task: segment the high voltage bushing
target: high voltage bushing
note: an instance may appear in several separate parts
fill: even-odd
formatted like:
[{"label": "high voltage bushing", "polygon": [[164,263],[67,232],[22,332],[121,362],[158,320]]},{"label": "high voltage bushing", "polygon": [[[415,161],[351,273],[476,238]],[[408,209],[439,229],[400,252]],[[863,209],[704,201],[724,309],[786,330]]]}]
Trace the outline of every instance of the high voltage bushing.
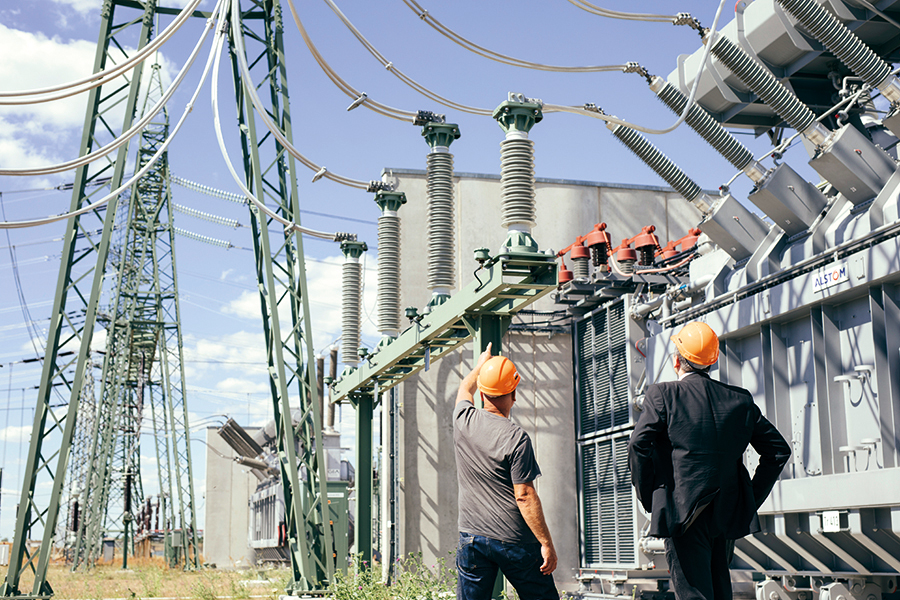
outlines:
[{"label": "high voltage bushing", "polygon": [[835,17],[820,5],[810,0],[778,0],[779,4],[798,21],[807,31],[868,84],[879,89],[890,102],[900,101],[900,84],[897,77],[892,75],[890,66],[873,52],[870,48]]},{"label": "high voltage bushing", "polygon": [[377,315],[379,332],[386,337],[397,337],[401,328],[400,315],[400,226],[397,211],[407,201],[404,193],[381,190],[376,193],[375,202],[383,212],[378,221],[378,280],[377,301],[378,311]]},{"label": "high voltage bushing", "polygon": [[342,362],[355,365],[358,361],[358,350],[360,346],[362,272],[360,258],[367,249],[365,242],[351,241],[343,241],[340,246],[345,258],[342,268],[342,321],[341,354]]},{"label": "high voltage bushing", "polygon": [[[824,142],[830,132],[825,127],[816,122],[814,113],[764,67],[743,50],[722,34],[714,43],[710,52],[717,58],[764,102],[770,107],[795,130],[802,133],[814,143],[819,144]],[[704,41],[710,43],[708,37]]]},{"label": "high voltage bushing", "polygon": [[590,261],[591,255],[590,250],[581,244],[575,244],[571,249],[570,253],[573,263],[573,274],[576,279],[588,279],[590,276]]},{"label": "high voltage bushing", "polygon": [[501,225],[508,229],[508,236],[504,246],[514,252],[535,252],[539,249],[531,234],[531,230],[535,223],[535,191],[533,142],[528,137],[528,133],[533,126],[542,119],[542,106],[540,102],[527,99],[522,95],[510,93],[509,100],[499,105],[492,114],[506,134],[506,138],[501,144]]},{"label": "high voltage bushing", "polygon": [[459,127],[455,124],[432,122],[424,124],[422,134],[431,149],[426,159],[428,263],[427,285],[432,292],[432,298],[428,306],[440,305],[449,298],[451,289],[455,286],[455,226],[454,196],[453,189],[453,156],[449,151],[449,147],[454,140],[460,137]]},{"label": "high voltage bushing", "polygon": [[636,155],[687,200],[695,205],[704,213],[708,212],[711,203],[703,193],[699,185],[690,178],[676,165],[641,134],[635,130],[619,124],[607,123],[607,127],[612,131],[613,135],[629,148]]},{"label": "high voltage bushing", "polygon": [[[745,172],[752,180],[757,181],[765,175],[766,169],[755,161],[751,152],[731,134],[724,129],[709,113],[698,104],[694,103],[688,112],[685,122],[737,169]],[[687,104],[687,99],[682,92],[659,76],[654,76],[650,83],[651,90],[655,92],[662,102],[676,114],[682,114]]]}]

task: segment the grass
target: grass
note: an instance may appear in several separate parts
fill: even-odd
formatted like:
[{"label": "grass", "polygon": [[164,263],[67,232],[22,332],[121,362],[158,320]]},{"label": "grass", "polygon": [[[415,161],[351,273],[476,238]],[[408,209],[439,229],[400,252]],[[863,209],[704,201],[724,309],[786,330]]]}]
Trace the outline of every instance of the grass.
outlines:
[{"label": "grass", "polygon": [[[188,572],[167,568],[161,560],[130,559],[128,571],[114,565],[100,565],[88,572],[81,571],[73,572],[63,564],[51,564],[46,578],[54,590],[54,600],[86,600],[183,598],[187,600],[245,600],[258,599],[275,600],[283,591],[289,577],[288,569],[248,570],[237,571],[209,569]],[[424,564],[421,554],[411,554],[397,560],[394,566],[394,577],[390,587],[381,583],[381,565],[370,565],[357,559],[348,574],[338,573],[327,591],[333,600],[444,600],[455,598],[456,571],[447,565],[448,561],[441,559],[431,566]],[[20,589],[30,591],[32,583],[23,577]]]},{"label": "grass", "polygon": [[[47,578],[54,591],[54,598],[64,600],[103,600],[115,598],[135,599],[178,598],[202,600],[216,600],[220,598],[231,598],[237,600],[249,600],[253,598],[267,598],[273,600],[283,593],[285,570],[245,570],[237,571],[208,569],[186,572],[179,569],[168,569],[159,561],[135,559],[129,561],[129,570],[122,570],[120,566],[101,565],[88,572],[73,572],[63,565],[50,565]],[[20,589],[30,591],[31,585],[24,577]],[[249,580],[260,580],[250,585],[244,585]]]}]

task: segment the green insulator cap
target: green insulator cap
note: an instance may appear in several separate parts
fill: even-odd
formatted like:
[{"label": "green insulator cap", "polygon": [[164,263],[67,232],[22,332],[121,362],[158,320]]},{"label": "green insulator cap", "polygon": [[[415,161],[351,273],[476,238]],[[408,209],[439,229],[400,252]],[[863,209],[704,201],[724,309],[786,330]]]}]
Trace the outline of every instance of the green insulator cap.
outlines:
[{"label": "green insulator cap", "polygon": [[457,124],[443,123],[426,123],[422,129],[422,135],[430,147],[440,146],[449,147],[454,140],[460,138],[460,132]]},{"label": "green insulator cap", "polygon": [[375,194],[375,203],[384,211],[397,211],[401,206],[407,202],[406,196],[404,192],[397,192],[380,190]]},{"label": "green insulator cap", "polygon": [[542,108],[540,104],[528,102],[506,101],[499,105],[493,112],[493,118],[498,121],[499,126],[506,132],[513,130],[521,131],[526,133],[538,122],[542,120]]},{"label": "green insulator cap", "polygon": [[365,242],[355,241],[342,241],[340,247],[345,257],[350,258],[360,258],[365,251],[367,251],[367,245]]}]

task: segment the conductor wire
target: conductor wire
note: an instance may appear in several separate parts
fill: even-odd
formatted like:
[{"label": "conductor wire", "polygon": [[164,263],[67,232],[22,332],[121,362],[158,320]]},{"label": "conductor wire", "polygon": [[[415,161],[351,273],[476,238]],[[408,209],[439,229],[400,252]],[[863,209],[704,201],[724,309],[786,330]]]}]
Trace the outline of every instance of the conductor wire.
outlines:
[{"label": "conductor wire", "polygon": [[[87,205],[79,209],[58,215],[51,216],[39,219],[0,222],[0,229],[9,229],[39,226],[79,216],[106,204],[128,188],[150,170],[156,162],[167,150],[169,146],[183,125],[187,117],[191,113],[193,106],[207,77],[215,55],[211,51],[201,78],[194,92],[181,117],[172,130],[171,134],[160,146],[156,153],[150,158],[145,166],[137,172],[127,181],[98,201]],[[215,18],[226,0],[219,0],[207,22],[206,28],[213,27]],[[214,40],[220,42],[224,34],[218,31]],[[217,47],[215,42],[213,48]]]},{"label": "conductor wire", "polygon": [[547,71],[572,73],[622,71],[627,65],[586,66],[573,67],[549,65],[522,60],[492,51],[463,37],[447,27],[435,18],[415,0],[402,0],[405,4],[419,16],[421,20],[452,41],[476,54],[494,61],[513,66],[530,69]]}]

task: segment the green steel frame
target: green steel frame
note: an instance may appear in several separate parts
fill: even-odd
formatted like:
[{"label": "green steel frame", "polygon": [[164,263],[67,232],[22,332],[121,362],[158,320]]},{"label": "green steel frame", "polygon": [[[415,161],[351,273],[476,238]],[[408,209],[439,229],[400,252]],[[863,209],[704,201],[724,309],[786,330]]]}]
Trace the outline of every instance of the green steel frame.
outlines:
[{"label": "green steel frame", "polygon": [[[49,598],[53,593],[46,576],[78,410],[81,391],[84,382],[116,210],[117,202],[114,198],[106,207],[93,210],[67,221],[59,275],[52,307],[50,325],[22,489],[17,511],[14,541],[10,550],[9,568],[0,595],[30,598]],[[89,92],[80,155],[85,155],[113,138],[132,125],[142,68],[138,64],[127,83],[117,80]],[[155,2],[144,5],[129,3],[132,9],[118,19],[116,0],[105,0],[101,13],[101,26],[93,71],[102,71],[109,61],[120,59],[125,47],[143,48],[149,39]],[[95,196],[99,197],[122,184],[129,144],[118,149],[115,160],[95,167],[81,167],[75,171],[71,210],[82,208]],[[25,570],[32,570],[34,579],[30,593],[19,589]],[[29,551],[25,542],[34,535],[41,535],[41,544],[38,550]],[[48,482],[52,483],[49,498],[35,494]],[[60,348],[78,349],[75,355],[61,355]],[[112,120],[121,118],[123,127],[117,127]],[[85,317],[81,325],[75,317]],[[105,185],[99,185],[105,178],[109,178]],[[86,195],[89,185],[93,191]]]},{"label": "green steel frame", "polygon": [[372,521],[372,416],[376,401],[381,395],[473,338],[476,342],[476,356],[491,342],[496,353],[500,351],[502,338],[510,323],[513,315],[555,289],[557,285],[557,266],[553,256],[535,252],[531,253],[506,253],[486,261],[477,280],[412,324],[406,331],[376,352],[363,358],[359,367],[343,374],[332,386],[332,402],[350,401],[357,409],[355,549],[366,560],[372,560],[372,530],[361,525]]},{"label": "green steel frame", "polygon": [[[335,567],[331,529],[328,516],[326,470],[322,438],[320,409],[315,381],[315,359],[310,328],[310,312],[301,235],[289,232],[251,205],[251,217],[257,273],[281,469],[289,549],[292,571],[287,593],[320,590],[332,579]],[[233,4],[231,23],[231,53],[246,183],[260,201],[266,204],[284,218],[299,224],[300,220],[295,161],[266,129],[258,129],[250,97],[244,87],[255,86],[268,94],[266,110],[287,140],[292,143],[291,120],[283,41],[282,8],[278,0],[245,0]],[[241,76],[234,41],[234,36],[241,36],[252,75],[259,74],[259,81],[247,81]],[[292,425],[292,402],[297,411],[297,428]],[[291,322],[280,322],[289,313]]]}]

